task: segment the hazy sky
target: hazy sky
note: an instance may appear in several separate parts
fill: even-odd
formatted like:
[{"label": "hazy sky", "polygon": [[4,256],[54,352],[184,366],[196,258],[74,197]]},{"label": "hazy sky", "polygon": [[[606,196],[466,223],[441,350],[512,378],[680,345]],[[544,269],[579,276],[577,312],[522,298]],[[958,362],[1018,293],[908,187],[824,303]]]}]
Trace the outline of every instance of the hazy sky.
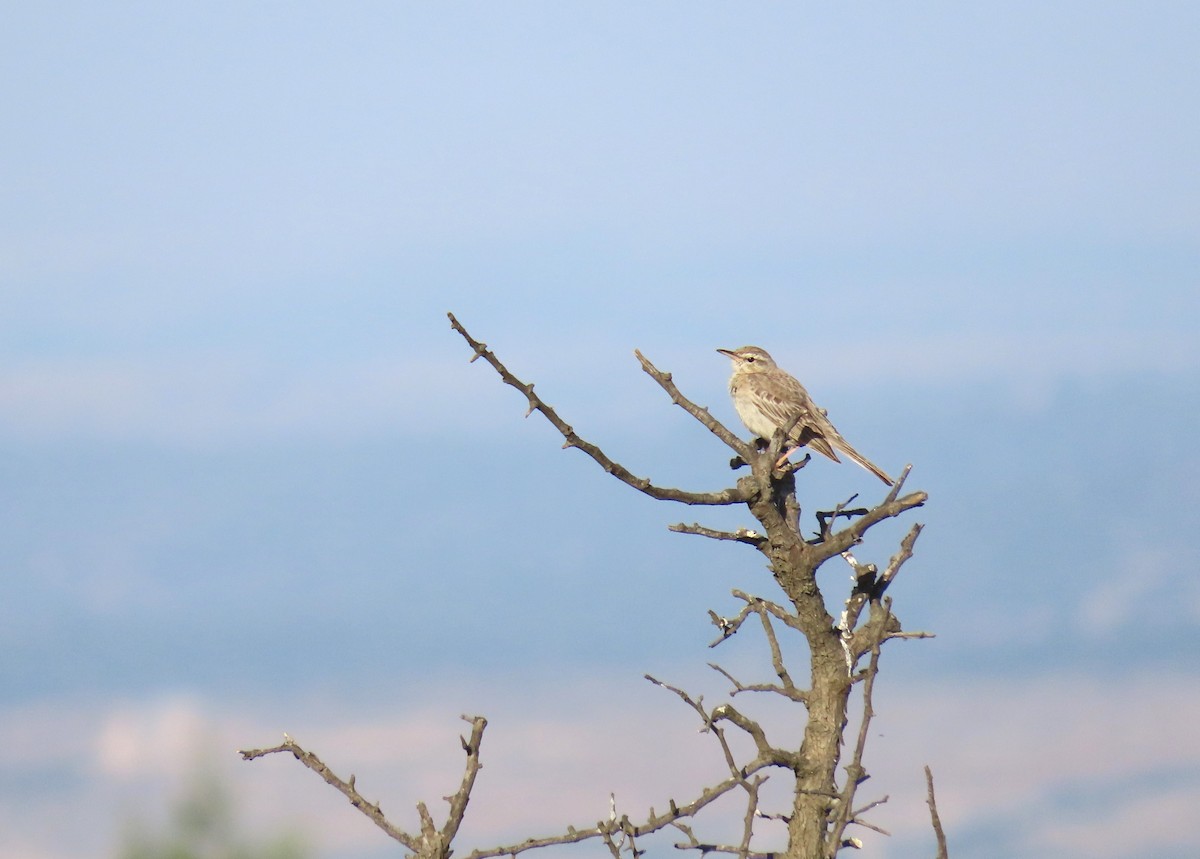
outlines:
[{"label": "hazy sky", "polygon": [[[391,845],[314,776],[283,760],[239,765],[230,749],[274,742],[285,729],[364,782],[404,824],[418,797],[434,802],[458,780],[460,711],[492,716],[468,847],[604,817],[611,789],[637,809],[692,790],[721,763],[682,708],[640,680],[645,671],[723,693],[707,672],[708,608],[732,614],[731,587],[775,596],[756,554],[665,532],[670,522],[746,525],[742,515],[657,506],[618,484],[562,441],[448,329],[450,309],[582,433],[632,469],[667,484],[710,490],[729,484],[728,451],[666,399],[631,356],[637,347],[736,430],[719,348],[758,343],[803,380],[856,448],[931,494],[918,552],[893,591],[904,624],[940,634],[886,653],[871,787],[893,797],[878,818],[895,838],[863,835],[873,856],[930,856],[920,765],[935,766],[952,847],[974,856],[1192,856],[1200,753],[1191,725],[1197,706],[1200,431],[1200,7],[1189,3],[739,5],[528,3],[29,4],[0,14],[0,475],[0,564],[8,596],[0,604],[0,859],[110,857],[131,814],[154,820],[202,759],[216,762],[255,836],[300,827],[320,857],[376,858]],[[821,461],[802,473],[805,510],[881,494],[864,471]],[[907,522],[863,547],[860,558],[885,562]],[[751,642],[725,657],[751,672],[769,668]]]}]

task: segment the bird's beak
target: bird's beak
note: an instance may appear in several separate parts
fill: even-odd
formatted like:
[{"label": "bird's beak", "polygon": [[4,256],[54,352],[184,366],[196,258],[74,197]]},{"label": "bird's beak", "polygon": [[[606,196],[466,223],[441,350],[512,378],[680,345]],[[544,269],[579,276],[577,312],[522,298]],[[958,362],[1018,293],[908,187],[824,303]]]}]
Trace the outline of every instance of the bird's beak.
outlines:
[{"label": "bird's beak", "polygon": [[721,354],[732,359],[736,359],[737,357],[736,353],[731,350],[720,348],[716,349],[716,351]]}]

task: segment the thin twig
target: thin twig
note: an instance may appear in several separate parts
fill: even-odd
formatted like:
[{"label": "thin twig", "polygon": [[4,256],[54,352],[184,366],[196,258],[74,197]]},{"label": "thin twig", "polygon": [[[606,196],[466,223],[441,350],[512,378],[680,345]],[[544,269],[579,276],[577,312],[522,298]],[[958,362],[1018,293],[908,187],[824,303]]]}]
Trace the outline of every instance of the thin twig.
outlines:
[{"label": "thin twig", "polygon": [[247,761],[275,753],[289,753],[339,791],[358,809],[391,837],[419,856],[442,856],[448,848],[462,823],[473,785],[480,768],[479,753],[482,737],[488,721],[483,716],[465,716],[461,718],[472,725],[470,740],[460,738],[467,760],[462,782],[454,795],[446,798],[450,805],[450,810],[445,824],[439,833],[424,801],[417,804],[421,835],[417,836],[398,828],[387,820],[378,803],[370,803],[357,790],[353,774],[348,780],[341,779],[315,754],[305,750],[285,733],[283,743],[276,747],[240,751],[242,758]]},{"label": "thin twig", "polygon": [[247,761],[275,753],[290,753],[305,766],[319,775],[329,784],[338,790],[360,811],[391,837],[415,853],[421,853],[422,839],[408,833],[391,824],[385,817],[378,804],[367,801],[356,789],[354,775],[347,781],[337,776],[314,754],[303,749],[289,736],[285,734],[283,743],[276,747],[240,751],[242,758]]},{"label": "thin twig", "polygon": [[778,684],[745,684],[741,682],[721,666],[715,663],[708,663],[709,667],[716,671],[726,678],[734,687],[730,694],[733,696],[742,692],[771,692],[782,696],[798,703],[807,703],[808,697],[806,692],[793,686],[786,687]]},{"label": "thin twig", "polygon": [[904,497],[887,501],[872,509],[842,530],[834,533],[827,539],[811,547],[817,562],[822,563],[826,560],[845,551],[860,542],[867,531],[876,524],[886,519],[898,516],[910,509],[922,506],[928,498],[927,493],[918,491]]},{"label": "thin twig", "polygon": [[741,489],[734,487],[715,492],[699,493],[655,485],[648,478],[638,477],[623,466],[609,458],[599,447],[583,439],[547,404],[535,393],[533,384],[524,382],[512,374],[485,344],[474,339],[458,321],[452,313],[448,313],[452,328],[462,336],[474,351],[473,361],[480,357],[484,358],[500,376],[504,383],[522,392],[528,401],[529,408],[526,414],[538,411],[564,436],[564,448],[577,448],[594,460],[608,473],[635,489],[658,500],[669,500],[691,505],[727,505],[745,502],[745,495]]},{"label": "thin twig", "polygon": [[712,416],[708,409],[697,405],[684,397],[675,385],[671,373],[659,371],[639,350],[635,350],[635,354],[644,371],[659,384],[670,397],[673,403],[680,406],[738,454],[744,461],[749,462],[754,448],[732,432]]},{"label": "thin twig", "polygon": [[635,824],[627,819],[602,821],[583,827],[569,826],[565,834],[530,839],[514,844],[493,848],[473,850],[462,859],[490,859],[502,856],[514,856],[532,849],[577,843],[599,837],[611,836],[620,831],[625,831],[632,836],[639,837],[656,832],[668,826],[683,826],[677,821],[693,817],[703,809],[730,791],[742,785],[746,778],[771,765],[770,761],[756,760],[743,766],[743,775],[729,777],[716,785],[704,788],[700,796],[688,804],[678,806],[674,800],[669,801],[668,810],[662,813],[655,813],[652,808],[644,822]]},{"label": "thin twig", "polygon": [[886,836],[891,837],[891,832],[877,825],[861,819],[857,817],[853,817],[850,822],[855,825],[871,830]]},{"label": "thin twig", "polygon": [[759,613],[761,609],[769,612],[790,627],[803,633],[803,628],[796,616],[774,602],[747,594],[739,589],[734,589],[731,595],[746,602],[746,606],[733,618],[722,618],[710,609],[709,615],[714,625],[721,629],[721,636],[709,644],[710,648],[715,647],[735,634],[747,618],[753,613]]},{"label": "thin twig", "polygon": [[869,512],[869,508],[859,508],[847,509],[848,505],[858,497],[856,493],[845,501],[838,503],[833,511],[817,511],[816,516],[819,527],[817,535],[813,542],[821,542],[828,538],[832,527],[838,518],[852,518],[865,515]]},{"label": "thin twig", "polygon": [[754,530],[743,528],[731,532],[712,529],[695,523],[690,525],[683,523],[668,525],[668,530],[678,533],[697,535],[719,540],[743,543],[761,550],[768,541],[767,537]]},{"label": "thin twig", "polygon": [[613,461],[597,446],[584,439],[533,391],[533,384],[524,383],[508,370],[487,346],[468,334],[452,313],[445,313],[450,319],[450,327],[459,333],[475,353],[473,360],[481,358],[489,363],[505,384],[522,392],[529,403],[528,415],[538,411],[564,437],[563,447],[576,447],[594,459],[605,471],[624,483],[653,498],[685,504],[717,505],[742,503],[745,499],[739,488],[733,487],[716,492],[689,492],[664,486],[656,486],[646,477],[639,477],[623,465]]},{"label": "thin twig", "polygon": [[758,806],[759,788],[766,779],[762,777],[756,777],[747,782],[744,788],[747,794],[747,806],[744,818],[743,836],[739,851],[739,855],[744,859],[750,855],[750,848],[754,830],[754,824]]},{"label": "thin twig", "polygon": [[682,700],[699,715],[703,723],[702,732],[713,734],[717,739],[727,766],[732,776],[740,781],[744,779],[741,770],[737,765],[722,726],[715,724],[715,710],[711,713],[707,712],[703,706],[703,698],[694,699],[684,690],[666,683],[646,674],[645,679],[656,685],[671,691]]},{"label": "thin twig", "polygon": [[797,690],[784,664],[781,650],[772,624],[770,620],[770,613],[766,608],[763,600],[759,599],[755,602],[754,606],[761,619],[762,625],[769,644],[773,667],[785,690]]},{"label": "thin twig", "polygon": [[924,769],[927,787],[927,804],[930,808],[931,820],[937,842],[937,850],[936,859],[948,859],[948,852],[946,838],[940,819],[936,804],[933,776],[930,768],[927,764]]}]

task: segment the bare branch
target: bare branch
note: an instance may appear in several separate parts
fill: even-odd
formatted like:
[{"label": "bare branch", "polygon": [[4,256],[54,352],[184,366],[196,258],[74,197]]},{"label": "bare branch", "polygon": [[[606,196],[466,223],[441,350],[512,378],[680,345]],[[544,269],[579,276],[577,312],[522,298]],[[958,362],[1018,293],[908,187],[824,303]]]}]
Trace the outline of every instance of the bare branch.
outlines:
[{"label": "bare branch", "polygon": [[744,857],[744,859],[779,859],[783,854],[777,851],[761,852],[750,852],[744,853],[739,846],[697,842],[693,843],[676,843],[676,849],[692,849],[700,851],[702,855],[713,853],[718,854],[730,854]]},{"label": "bare branch", "polygon": [[648,674],[643,676],[653,684],[672,692],[682,700],[700,716],[703,724],[702,732],[711,733],[716,737],[720,745],[727,766],[732,776],[740,781],[745,777],[737,764],[723,730],[719,725],[714,724],[715,710],[711,714],[703,708],[703,698],[694,699],[684,690],[661,681]]},{"label": "bare branch", "polygon": [[721,667],[713,663],[708,664],[734,684],[734,693],[745,691],[763,691],[774,692],[797,702],[806,703],[808,699],[807,693],[795,686],[784,664],[781,650],[770,618],[773,614],[790,626],[797,627],[798,623],[794,616],[775,603],[734,590],[734,595],[745,600],[747,604],[734,620],[722,618],[710,609],[709,614],[712,621],[722,632],[722,636],[710,644],[712,648],[737,632],[744,621],[752,613],[759,614],[771,653],[773,667],[782,684],[742,684]]},{"label": "bare branch", "polygon": [[851,820],[852,824],[866,828],[890,837],[891,833],[887,830],[879,826],[856,817]]},{"label": "bare branch", "polygon": [[889,503],[897,499],[900,491],[912,469],[912,464],[907,464],[904,468],[889,492],[885,499],[885,503]]},{"label": "bare branch", "polygon": [[698,535],[718,540],[733,541],[746,544],[761,550],[768,541],[767,537],[751,529],[741,528],[736,531],[730,532],[711,529],[695,523],[689,525],[682,523],[668,525],[668,530],[678,533]]},{"label": "bare branch", "polygon": [[[679,822],[673,825],[687,836],[688,842],[677,842],[674,846],[680,850],[698,850],[702,856],[710,853],[739,855],[745,859],[779,859],[781,854],[777,852],[750,852],[745,844],[741,846],[725,845],[713,843],[702,843],[696,838],[692,828]],[[768,815],[759,815],[766,818]]]},{"label": "bare branch", "polygon": [[880,580],[879,594],[885,589],[897,575],[902,565],[913,556],[913,552],[916,541],[924,527],[921,523],[916,523],[902,541],[900,549],[891,559]]},{"label": "bare branch", "polygon": [[[827,859],[834,859],[841,843],[847,825],[858,816],[852,812],[854,798],[858,785],[868,778],[862,762],[869,733],[869,727],[874,714],[872,698],[874,681],[877,674],[883,636],[875,636],[871,644],[871,656],[862,687],[863,710],[855,745],[850,762],[845,766],[846,782],[839,799],[836,813],[827,843]],[[891,617],[889,600],[884,600],[883,607],[886,618]],[[886,619],[879,624],[879,629],[886,629]]]},{"label": "bare branch", "polygon": [[718,615],[710,609],[709,614],[711,622],[720,630],[721,635],[707,646],[711,648],[715,647],[728,639],[738,632],[746,618],[755,611],[747,599],[748,604],[742,608],[734,618],[726,618]]},{"label": "bare branch", "polygon": [[477,850],[465,855],[464,859],[490,859],[502,856],[515,856],[526,851],[545,847],[577,843],[595,838],[611,837],[615,833],[623,831],[633,837],[641,837],[658,831],[668,826],[687,827],[677,821],[693,817],[704,808],[730,791],[743,785],[748,777],[773,764],[769,761],[755,760],[743,767],[743,775],[729,777],[716,785],[704,788],[700,796],[686,805],[677,805],[672,799],[669,803],[668,810],[662,813],[655,813],[652,808],[643,823],[635,824],[624,817],[619,820],[611,819],[582,827],[570,826],[565,834],[538,838],[531,838],[516,844]]},{"label": "bare branch", "polygon": [[937,637],[935,633],[924,631],[894,631],[889,633],[885,636],[885,640],[898,639],[907,639],[911,640],[918,639],[931,639]]},{"label": "bare branch", "polygon": [[852,673],[857,660],[862,654],[853,650],[854,633],[862,610],[874,593],[878,577],[875,564],[860,564],[851,552],[847,550],[841,554],[854,571],[855,582],[850,595],[846,601],[846,607],[841,616],[838,626],[841,635],[848,673]]},{"label": "bare branch", "polygon": [[357,808],[391,837],[419,856],[430,857],[444,857],[462,822],[476,776],[480,768],[479,753],[482,737],[487,721],[484,717],[463,715],[462,719],[472,724],[471,740],[460,739],[467,754],[467,762],[461,785],[453,796],[444,798],[451,804],[447,821],[439,833],[425,803],[421,801],[417,805],[421,833],[419,837],[396,827],[388,821],[377,803],[370,803],[357,791],[353,774],[348,780],[341,779],[315,754],[304,750],[286,733],[282,745],[265,749],[244,750],[239,753],[247,761],[275,753],[289,753],[339,791]]},{"label": "bare branch", "polygon": [[758,754],[758,759],[767,759],[781,766],[794,768],[800,765],[800,755],[774,747],[768,742],[763,729],[758,722],[745,716],[731,704],[722,704],[711,711],[711,721],[715,732],[716,728],[715,722],[729,721],[750,736],[754,741]]},{"label": "bare branch", "polygon": [[[613,859],[620,859],[620,846],[612,837],[613,831],[605,831],[600,834]],[[610,793],[610,806],[609,823],[617,823],[616,800],[615,794]]]},{"label": "bare branch", "polygon": [[726,505],[745,502],[745,495],[742,489],[735,487],[715,492],[699,493],[655,485],[648,478],[638,477],[623,466],[609,458],[600,448],[577,435],[571,426],[561,419],[553,408],[539,398],[532,383],[525,383],[512,374],[488,348],[484,343],[477,341],[465,330],[452,313],[448,313],[452,328],[462,336],[475,352],[471,362],[482,356],[500,376],[503,382],[520,391],[525,395],[529,405],[527,415],[535,411],[539,412],[565,437],[564,448],[577,448],[589,456],[608,473],[635,489],[658,500],[669,500],[691,505]]},{"label": "bare branch", "polygon": [[770,614],[764,601],[760,599],[754,603],[754,608],[760,616],[763,628],[769,644],[772,660],[772,664],[776,674],[779,678],[784,689],[793,692],[797,690],[783,662],[782,653],[773,626],[770,621]]},{"label": "bare branch", "polygon": [[869,512],[868,508],[859,508],[847,509],[848,505],[858,497],[856,493],[846,500],[836,505],[834,511],[819,511],[815,514],[818,521],[818,535],[812,542],[817,543],[825,541],[829,536],[832,528],[838,518],[844,518],[849,519],[865,515]]},{"label": "bare branch", "polygon": [[858,820],[861,815],[877,807],[887,803],[891,797],[886,795],[881,798],[873,801],[862,807],[853,811],[852,815],[853,821],[862,825],[868,825]]},{"label": "bare branch", "polygon": [[675,843],[676,849],[699,849],[701,845],[695,837],[694,833],[691,827],[678,822],[672,822],[674,827],[685,834],[688,838],[688,843]]},{"label": "bare branch", "polygon": [[653,378],[669,395],[673,403],[680,406],[738,454],[744,461],[749,462],[753,448],[715,419],[705,407],[700,407],[683,396],[673,382],[671,374],[660,371],[639,351],[635,349],[635,354],[645,372]]},{"label": "bare branch", "polygon": [[754,829],[754,824],[758,808],[759,787],[766,781],[766,777],[756,777],[747,782],[745,788],[747,795],[747,806],[744,821],[743,836],[739,851],[739,855],[745,859],[750,855],[750,847]]},{"label": "bare branch", "polygon": [[926,492],[916,492],[902,498],[886,501],[871,510],[844,529],[835,533],[828,539],[812,547],[820,563],[845,551],[860,542],[867,530],[883,520],[896,517],[910,509],[922,506],[928,497]]},{"label": "bare branch", "polygon": [[290,753],[305,766],[318,774],[329,784],[341,792],[351,804],[369,818],[390,837],[404,845],[408,849],[418,854],[422,852],[422,840],[392,825],[386,818],[377,803],[368,802],[355,788],[353,775],[348,782],[337,776],[314,754],[303,749],[285,733],[283,743],[279,746],[263,749],[243,750],[238,753],[247,761],[275,753]]},{"label": "bare branch", "polygon": [[647,674],[644,678],[652,683],[674,693],[700,716],[704,725],[702,731],[714,733],[720,743],[727,765],[734,776],[744,778],[747,769],[737,765],[719,722],[726,721],[730,722],[750,736],[754,742],[758,753],[756,760],[779,766],[794,768],[799,765],[799,755],[774,747],[769,743],[761,726],[755,721],[747,717],[730,704],[721,704],[709,712],[704,709],[702,697],[694,699],[685,691],[657,679]]},{"label": "bare branch", "polygon": [[734,686],[730,696],[745,692],[770,692],[780,695],[798,703],[807,703],[808,697],[806,692],[793,686],[785,686],[774,684],[745,684],[736,679],[732,674],[716,663],[708,663],[709,667],[721,674]]},{"label": "bare branch", "polygon": [[937,850],[936,859],[948,859],[948,852],[946,838],[937,809],[934,788],[933,776],[930,768],[927,764],[924,769],[927,787],[927,803],[930,809],[931,819],[937,842]]},{"label": "bare branch", "polygon": [[721,632],[721,636],[709,644],[710,648],[715,647],[738,632],[745,620],[753,613],[768,612],[795,630],[803,632],[803,628],[796,616],[777,604],[765,599],[747,594],[739,589],[734,589],[731,593],[735,597],[748,603],[734,618],[724,618],[709,609],[709,615],[712,622]]},{"label": "bare branch", "polygon": [[485,717],[464,715],[460,717],[472,725],[470,740],[459,738],[467,755],[467,761],[462,781],[458,790],[453,796],[446,799],[450,804],[449,816],[441,832],[442,843],[449,847],[457,833],[462,822],[475,780],[481,766],[479,758],[481,739],[488,722]]}]

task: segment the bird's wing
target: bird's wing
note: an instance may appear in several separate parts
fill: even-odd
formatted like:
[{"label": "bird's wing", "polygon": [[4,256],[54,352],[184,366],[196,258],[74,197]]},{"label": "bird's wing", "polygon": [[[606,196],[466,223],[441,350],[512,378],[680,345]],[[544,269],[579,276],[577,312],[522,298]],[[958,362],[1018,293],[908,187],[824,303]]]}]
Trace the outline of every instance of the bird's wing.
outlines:
[{"label": "bird's wing", "polygon": [[827,438],[811,425],[803,425],[798,436],[793,432],[793,437],[800,446],[806,446],[822,454],[835,462],[841,462]]},{"label": "bird's wing", "polygon": [[773,385],[757,385],[755,391],[760,409],[767,418],[778,427],[793,425],[789,438],[796,444],[809,447],[834,461],[841,461],[825,437],[837,434],[821,409],[815,406],[804,387],[790,375],[785,378],[775,377]]},{"label": "bird's wing", "polygon": [[799,381],[786,374],[772,380],[774,384],[766,385],[758,384],[755,389],[760,409],[769,420],[777,426],[794,425],[789,439],[799,446],[806,446],[837,462],[841,461],[837,454],[839,450],[888,485],[893,485],[893,480],[884,471],[864,457],[844,439],[828,418],[826,411],[813,403],[807,391]]}]

